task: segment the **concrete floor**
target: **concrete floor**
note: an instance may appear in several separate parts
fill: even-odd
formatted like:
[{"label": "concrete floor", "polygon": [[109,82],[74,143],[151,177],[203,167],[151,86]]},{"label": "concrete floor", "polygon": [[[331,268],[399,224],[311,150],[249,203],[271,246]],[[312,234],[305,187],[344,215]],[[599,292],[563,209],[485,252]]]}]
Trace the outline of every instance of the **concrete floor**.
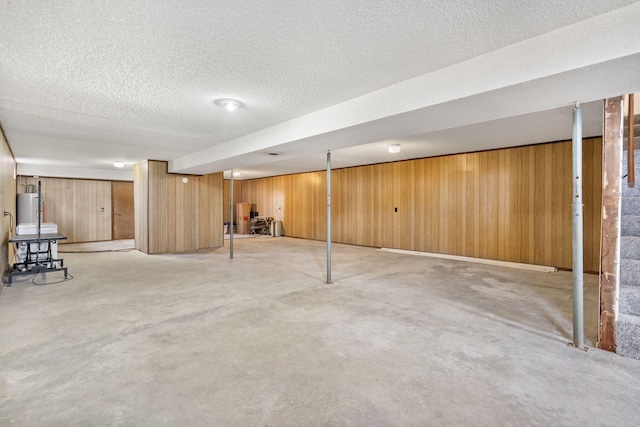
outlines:
[{"label": "concrete floor", "polygon": [[[286,238],[256,238],[235,241],[236,259],[228,260],[228,248],[188,255],[145,255],[136,251],[86,254],[63,254],[74,280],[38,287],[23,277],[0,294],[0,425],[40,426],[97,425],[218,425],[222,426],[411,425],[637,425],[640,415],[640,362],[595,349],[584,352],[566,346],[571,337],[571,274],[566,272],[541,273],[382,252],[369,248],[334,244],[334,285],[325,284],[325,243]],[[588,335],[594,337],[597,307],[597,277],[586,276]],[[49,282],[61,274],[48,274]]]}]

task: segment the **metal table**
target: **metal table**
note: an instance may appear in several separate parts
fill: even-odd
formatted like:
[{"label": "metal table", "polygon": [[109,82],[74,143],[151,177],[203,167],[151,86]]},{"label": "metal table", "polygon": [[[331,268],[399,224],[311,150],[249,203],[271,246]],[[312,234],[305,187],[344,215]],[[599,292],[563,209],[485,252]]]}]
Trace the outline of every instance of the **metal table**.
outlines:
[{"label": "metal table", "polygon": [[[63,266],[63,259],[53,259],[51,248],[51,243],[61,240],[67,240],[66,236],[60,233],[45,233],[41,234],[14,235],[8,242],[19,244],[26,244],[26,254],[23,261],[13,264],[13,268],[7,277],[8,285],[11,285],[13,276],[43,273],[57,271],[64,271],[64,277],[68,278],[67,268]],[[38,250],[34,251],[31,248],[32,244],[38,244]],[[41,243],[46,243],[46,250],[39,249]]]}]

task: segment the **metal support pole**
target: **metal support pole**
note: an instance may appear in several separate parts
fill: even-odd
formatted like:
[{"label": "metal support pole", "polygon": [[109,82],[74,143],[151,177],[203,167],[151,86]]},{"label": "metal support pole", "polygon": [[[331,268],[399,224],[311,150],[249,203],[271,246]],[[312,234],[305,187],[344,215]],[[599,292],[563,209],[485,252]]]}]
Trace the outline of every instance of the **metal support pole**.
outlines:
[{"label": "metal support pole", "polygon": [[572,256],[573,278],[573,346],[579,349],[584,349],[583,277],[583,211],[582,188],[582,119],[581,110],[577,102],[573,112],[572,166],[573,178],[573,190],[572,211],[573,215],[572,224],[572,247],[573,251]]},{"label": "metal support pole", "polygon": [[231,170],[230,191],[230,229],[229,227],[230,233],[230,256],[231,260],[234,256],[233,251],[234,223],[234,179],[233,170]]},{"label": "metal support pole", "polygon": [[331,276],[331,153],[329,150],[327,153],[327,220],[326,218],[327,224],[326,229],[327,235],[326,239],[327,245],[327,278],[326,283],[328,284],[332,283]]},{"label": "metal support pole", "polygon": [[42,198],[41,181],[38,181],[38,194],[37,198],[38,202],[37,214],[38,220],[38,225],[37,229],[38,233],[38,250],[41,248],[39,248],[41,233],[42,216],[42,211],[43,205]]},{"label": "metal support pole", "polygon": [[627,156],[628,160],[627,165],[627,178],[628,187],[631,188],[635,187],[635,160],[634,156],[635,150],[635,134],[634,136],[635,118],[634,94],[632,93],[628,95],[628,119],[627,126],[628,132],[627,141],[628,145]]}]

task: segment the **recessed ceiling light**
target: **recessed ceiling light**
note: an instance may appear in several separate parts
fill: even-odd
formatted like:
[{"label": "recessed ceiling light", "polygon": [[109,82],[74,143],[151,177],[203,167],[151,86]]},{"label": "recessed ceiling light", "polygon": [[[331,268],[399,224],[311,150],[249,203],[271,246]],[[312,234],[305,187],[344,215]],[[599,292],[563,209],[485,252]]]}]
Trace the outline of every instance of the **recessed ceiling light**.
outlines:
[{"label": "recessed ceiling light", "polygon": [[388,152],[391,153],[399,153],[401,150],[400,144],[392,144],[388,146]]},{"label": "recessed ceiling light", "polygon": [[123,168],[124,166],[124,162],[122,161],[114,161],[113,164],[114,167],[119,168]]},{"label": "recessed ceiling light", "polygon": [[230,112],[232,112],[244,106],[243,103],[237,100],[233,99],[218,99],[214,101],[216,105],[217,105],[225,109]]},{"label": "recessed ceiling light", "polygon": [[278,156],[282,154],[281,152],[268,152],[267,154],[271,156]]}]

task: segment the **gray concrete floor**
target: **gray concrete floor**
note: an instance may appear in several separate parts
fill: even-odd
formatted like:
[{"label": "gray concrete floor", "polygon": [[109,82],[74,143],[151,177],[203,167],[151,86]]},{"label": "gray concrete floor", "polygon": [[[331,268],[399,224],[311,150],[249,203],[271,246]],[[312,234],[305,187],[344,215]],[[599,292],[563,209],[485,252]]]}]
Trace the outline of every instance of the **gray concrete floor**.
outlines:
[{"label": "gray concrete floor", "polygon": [[[381,252],[368,248],[334,244],[334,285],[325,284],[325,243],[286,238],[255,238],[235,241],[236,259],[228,260],[228,248],[194,254],[148,256],[138,252],[63,254],[74,280],[38,287],[24,277],[0,294],[0,425],[183,425],[257,426],[374,425],[637,425],[640,418],[640,362],[595,349],[584,352],[566,346],[571,339],[571,273],[542,273]],[[586,276],[588,336],[594,338],[597,307],[597,277]],[[55,281],[60,275],[48,274],[46,280]]]}]

